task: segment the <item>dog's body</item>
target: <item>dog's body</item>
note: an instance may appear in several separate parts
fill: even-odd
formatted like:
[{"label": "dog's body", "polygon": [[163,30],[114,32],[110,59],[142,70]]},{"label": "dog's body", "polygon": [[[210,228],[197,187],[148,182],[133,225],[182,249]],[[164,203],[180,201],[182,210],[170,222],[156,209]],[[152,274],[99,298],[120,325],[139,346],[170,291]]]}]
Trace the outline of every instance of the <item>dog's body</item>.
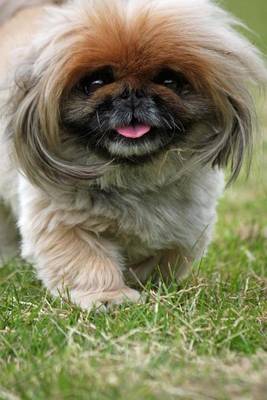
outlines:
[{"label": "dog's body", "polygon": [[[1,115],[0,126],[0,195],[16,216],[22,239],[22,255],[35,263],[40,278],[53,293],[67,289],[73,302],[87,309],[95,304],[110,302],[120,303],[126,298],[137,302],[140,293],[125,284],[136,280],[143,282],[159,267],[163,276],[167,278],[171,274],[178,278],[185,275],[193,261],[198,260],[204,255],[210,241],[216,217],[216,204],[223,190],[224,180],[219,162],[200,162],[189,153],[181,151],[176,145],[158,153],[147,161],[138,163],[108,163],[103,173],[90,179],[78,176],[74,184],[65,185],[65,180],[56,184],[44,176],[46,171],[36,164],[36,169],[43,173],[44,183],[38,185],[32,163],[20,165],[25,175],[20,173],[17,164],[20,160],[20,149],[14,149],[12,121],[20,117],[14,115],[7,112]],[[7,89],[0,92],[1,109],[14,95],[8,85],[17,80],[21,62],[17,57],[15,50],[20,47],[30,47],[36,35],[42,40],[42,21],[46,12],[42,5],[46,1],[35,1],[41,5],[21,10],[6,21],[0,29],[0,86]],[[253,50],[249,49],[248,56],[253,62],[255,76],[264,74],[264,69]],[[52,25],[56,35],[64,24],[71,25],[75,16],[70,6],[65,22],[58,20],[59,26]],[[83,9],[89,14],[96,1],[76,1],[74,6]],[[78,146],[74,156],[76,164],[89,163]],[[200,122],[194,130],[204,134],[208,128]],[[88,160],[98,163],[104,156],[91,154]],[[41,74],[41,60],[36,64],[34,73]],[[121,3],[131,14],[131,1]],[[26,100],[17,93],[18,100],[17,109]],[[123,151],[115,143],[110,151]],[[191,0],[193,9],[198,6],[199,1]],[[34,119],[33,111],[28,110],[27,115]],[[62,145],[66,159],[69,150]],[[31,121],[27,120],[27,129],[31,131]],[[47,117],[54,113],[52,107]],[[63,11],[55,8],[54,13]],[[181,8],[186,3],[181,0]],[[41,46],[46,47],[45,39]],[[31,87],[24,92],[30,93]],[[54,161],[50,157],[48,164]],[[25,151],[22,145],[21,154]]]}]

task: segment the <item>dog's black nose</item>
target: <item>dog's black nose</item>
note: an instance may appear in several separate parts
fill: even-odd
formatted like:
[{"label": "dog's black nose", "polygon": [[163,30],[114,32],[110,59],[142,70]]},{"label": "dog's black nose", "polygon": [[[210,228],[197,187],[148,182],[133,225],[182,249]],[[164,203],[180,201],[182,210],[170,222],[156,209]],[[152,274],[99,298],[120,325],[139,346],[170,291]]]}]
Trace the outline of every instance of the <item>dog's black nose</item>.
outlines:
[{"label": "dog's black nose", "polygon": [[123,101],[123,104],[127,107],[134,109],[139,106],[140,106],[145,95],[144,91],[141,89],[125,89],[120,96]]}]

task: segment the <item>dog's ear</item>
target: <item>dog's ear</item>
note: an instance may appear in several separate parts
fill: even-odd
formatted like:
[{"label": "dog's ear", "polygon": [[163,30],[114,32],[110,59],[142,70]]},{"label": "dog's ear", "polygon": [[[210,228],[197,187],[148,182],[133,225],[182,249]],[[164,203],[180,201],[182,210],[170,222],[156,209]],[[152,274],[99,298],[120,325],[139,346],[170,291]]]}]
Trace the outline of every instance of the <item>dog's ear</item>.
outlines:
[{"label": "dog's ear", "polygon": [[[60,125],[60,103],[64,88],[63,80],[59,79],[55,79],[55,75],[51,75],[49,65],[41,65],[42,60],[36,53],[31,56],[31,62],[27,61],[17,72],[14,88],[10,97],[9,133],[13,146],[15,158],[21,171],[33,182],[39,186],[45,187],[48,184],[53,184],[57,183],[69,185],[75,182],[91,179],[98,177],[104,172],[105,166],[103,162],[97,162],[86,165],[77,165],[74,159],[65,157],[63,150],[61,126]],[[36,72],[36,67],[37,63],[40,71]],[[57,69],[55,64],[54,68]]]},{"label": "dog's ear", "polygon": [[216,150],[212,162],[213,166],[217,166],[221,168],[229,167],[230,173],[229,184],[237,178],[239,174],[245,157],[247,156],[248,168],[250,167],[254,138],[254,129],[256,129],[256,117],[255,108],[252,100],[248,92],[244,98],[228,96],[225,100],[223,113],[219,118],[221,122],[218,135],[214,139]]},{"label": "dog's ear", "polygon": [[[254,98],[258,88],[262,91],[266,90],[267,76],[267,72],[264,61],[259,53],[246,39],[237,36],[240,47],[225,52],[219,51],[214,53],[214,59],[216,59],[216,66],[213,72],[213,82],[211,90],[211,94],[213,98],[217,116],[212,136],[207,144],[206,151],[207,160],[211,161],[212,165],[220,168],[229,167],[230,173],[228,184],[235,180],[239,174],[243,163],[246,158],[247,162],[248,172],[250,166],[255,134],[258,130],[257,121],[257,116]],[[231,32],[232,36],[238,34]]]}]

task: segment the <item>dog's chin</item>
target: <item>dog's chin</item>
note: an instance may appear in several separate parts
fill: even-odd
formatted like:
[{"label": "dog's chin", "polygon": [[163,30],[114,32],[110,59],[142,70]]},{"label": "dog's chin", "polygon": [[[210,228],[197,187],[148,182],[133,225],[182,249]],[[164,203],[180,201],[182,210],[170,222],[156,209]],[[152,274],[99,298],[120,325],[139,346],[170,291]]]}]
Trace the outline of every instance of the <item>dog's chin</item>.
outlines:
[{"label": "dog's chin", "polygon": [[154,157],[166,151],[178,141],[177,136],[174,131],[157,128],[152,128],[150,132],[143,136],[138,138],[131,138],[120,135],[114,130],[112,130],[105,135],[105,137],[100,140],[96,140],[90,146],[92,150],[118,162],[139,163],[149,162]]}]

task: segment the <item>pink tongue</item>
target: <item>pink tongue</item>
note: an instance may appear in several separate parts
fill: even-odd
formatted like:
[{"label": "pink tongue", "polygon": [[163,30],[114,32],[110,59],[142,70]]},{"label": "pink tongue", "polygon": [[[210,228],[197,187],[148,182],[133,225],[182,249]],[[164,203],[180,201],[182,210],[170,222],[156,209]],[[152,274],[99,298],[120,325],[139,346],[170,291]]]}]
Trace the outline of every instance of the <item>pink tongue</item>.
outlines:
[{"label": "pink tongue", "polygon": [[138,125],[134,126],[129,126],[115,129],[121,135],[128,138],[132,138],[134,139],[139,138],[143,136],[151,130],[151,127],[147,125]]}]

